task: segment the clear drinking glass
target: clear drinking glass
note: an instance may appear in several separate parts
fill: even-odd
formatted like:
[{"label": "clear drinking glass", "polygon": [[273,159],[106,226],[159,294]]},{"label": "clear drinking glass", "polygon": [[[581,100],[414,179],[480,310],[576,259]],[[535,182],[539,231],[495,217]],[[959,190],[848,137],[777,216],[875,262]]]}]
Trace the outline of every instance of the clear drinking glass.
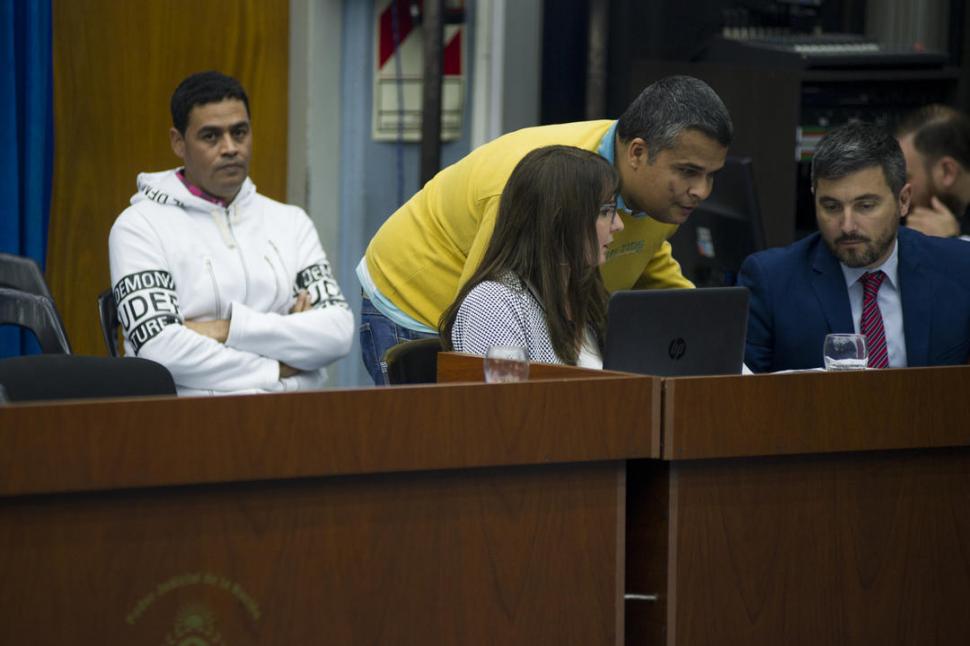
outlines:
[{"label": "clear drinking glass", "polygon": [[528,380],[529,364],[526,349],[521,347],[501,346],[492,346],[488,351],[484,360],[484,374],[486,383],[507,383],[524,381]]},{"label": "clear drinking glass", "polygon": [[868,360],[868,352],[865,334],[828,334],[825,338],[823,349],[823,354],[825,369],[829,371],[862,370],[866,369]]}]

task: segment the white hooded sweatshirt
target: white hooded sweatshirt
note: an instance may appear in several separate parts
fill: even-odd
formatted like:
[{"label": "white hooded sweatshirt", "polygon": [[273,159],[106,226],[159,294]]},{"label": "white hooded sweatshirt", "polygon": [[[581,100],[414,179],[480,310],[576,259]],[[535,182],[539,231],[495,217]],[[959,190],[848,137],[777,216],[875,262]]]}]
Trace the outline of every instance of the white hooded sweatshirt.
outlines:
[{"label": "white hooded sweatshirt", "polygon": [[[151,359],[168,367],[181,394],[232,394],[321,388],[327,375],[322,367],[349,354],[354,331],[354,318],[335,280],[313,224],[301,208],[279,203],[259,194],[248,177],[233,202],[225,208],[191,194],[173,170],[156,173],[141,173],[137,179],[138,191],[110,230],[109,245],[111,280],[125,339],[125,354]],[[190,330],[182,321],[230,319],[229,336],[224,344]],[[288,314],[300,290],[308,290],[313,308],[302,313]],[[280,362],[302,371],[297,376],[280,379]]]}]

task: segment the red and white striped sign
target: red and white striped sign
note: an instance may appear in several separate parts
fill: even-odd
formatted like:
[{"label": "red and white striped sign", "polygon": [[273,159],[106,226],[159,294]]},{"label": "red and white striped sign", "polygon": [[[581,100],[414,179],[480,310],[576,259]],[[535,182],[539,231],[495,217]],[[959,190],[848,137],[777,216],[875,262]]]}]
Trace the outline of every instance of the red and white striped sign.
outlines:
[{"label": "red and white striped sign", "polygon": [[[407,141],[420,141],[422,83],[423,79],[423,34],[420,24],[415,24],[411,14],[411,0],[375,0],[375,78],[373,108],[373,136],[375,140],[395,140],[400,136]],[[446,25],[444,31],[442,121],[442,140],[454,140],[460,136],[465,98],[464,59],[464,25]],[[397,22],[395,34],[395,10]]]}]

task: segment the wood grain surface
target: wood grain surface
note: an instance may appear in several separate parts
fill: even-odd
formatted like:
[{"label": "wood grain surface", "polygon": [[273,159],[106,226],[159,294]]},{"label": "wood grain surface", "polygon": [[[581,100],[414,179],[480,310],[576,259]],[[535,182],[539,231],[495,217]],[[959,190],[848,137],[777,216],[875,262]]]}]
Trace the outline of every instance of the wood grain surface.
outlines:
[{"label": "wood grain surface", "polygon": [[[454,352],[440,352],[438,356],[438,383],[474,382],[479,383],[484,382],[483,358],[478,356]],[[596,379],[610,377],[628,377],[635,376],[630,373],[591,369],[560,365],[530,362],[529,380],[570,379]],[[659,394],[660,379],[653,377],[641,377],[655,380]]]},{"label": "wood grain surface", "polygon": [[[667,644],[834,645],[905,644],[970,644],[970,615],[967,611],[970,578],[970,448],[731,460],[671,462],[669,520]],[[630,488],[631,504],[649,499]]]},{"label": "wood grain surface", "polygon": [[[529,381],[543,381],[563,379],[574,380],[578,379],[631,378],[649,380],[651,392],[650,402],[661,402],[661,378],[645,376],[621,372],[581,368],[570,366],[532,362],[529,371]],[[483,357],[455,352],[440,352],[437,358],[438,383],[484,383]],[[650,408],[641,410],[642,418],[640,422],[641,431],[650,435],[650,457],[661,456],[661,435],[659,431],[661,419],[661,406],[651,404]],[[623,397],[619,393],[615,393],[604,402],[609,406],[617,405],[617,397]]]},{"label": "wood grain surface", "polygon": [[653,381],[631,375],[591,380],[564,380],[501,384],[435,385],[216,398],[168,398],[0,407],[0,495],[330,475],[617,459],[658,456],[659,428]]},{"label": "wood grain surface", "polygon": [[673,378],[664,380],[664,423],[663,454],[666,459],[679,459],[851,451],[970,445],[970,366],[897,369],[834,373],[819,372],[748,376]]},{"label": "wood grain surface", "polygon": [[[342,477],[58,495],[0,498],[0,644],[362,644],[562,644],[615,646],[622,642],[622,462]],[[186,457],[201,448],[183,446]]]},{"label": "wood grain surface", "polygon": [[113,0],[59,0],[53,3],[53,42],[55,149],[46,275],[75,353],[105,355],[95,297],[109,285],[107,238],[114,219],[129,204],[137,173],[175,168],[180,161],[171,151],[168,133],[171,123],[168,100],[178,83],[190,73],[214,68],[238,78],[247,90],[253,119],[254,149],[250,174],[261,192],[276,199],[285,200],[289,29],[287,0],[140,0],[132,3]]}]

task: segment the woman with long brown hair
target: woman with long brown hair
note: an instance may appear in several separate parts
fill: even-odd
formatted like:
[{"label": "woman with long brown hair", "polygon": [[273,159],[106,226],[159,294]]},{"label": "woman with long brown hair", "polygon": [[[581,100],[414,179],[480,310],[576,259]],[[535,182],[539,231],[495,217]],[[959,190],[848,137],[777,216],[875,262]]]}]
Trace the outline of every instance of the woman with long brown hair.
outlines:
[{"label": "woman with long brown hair", "polygon": [[594,153],[569,146],[548,146],[531,151],[515,167],[502,194],[495,228],[481,264],[442,315],[439,328],[445,348],[484,356],[490,347],[498,345],[525,347],[530,361],[600,367],[605,327],[607,295],[598,268],[606,259],[606,247],[624,226],[616,213],[617,173],[607,161]]}]

